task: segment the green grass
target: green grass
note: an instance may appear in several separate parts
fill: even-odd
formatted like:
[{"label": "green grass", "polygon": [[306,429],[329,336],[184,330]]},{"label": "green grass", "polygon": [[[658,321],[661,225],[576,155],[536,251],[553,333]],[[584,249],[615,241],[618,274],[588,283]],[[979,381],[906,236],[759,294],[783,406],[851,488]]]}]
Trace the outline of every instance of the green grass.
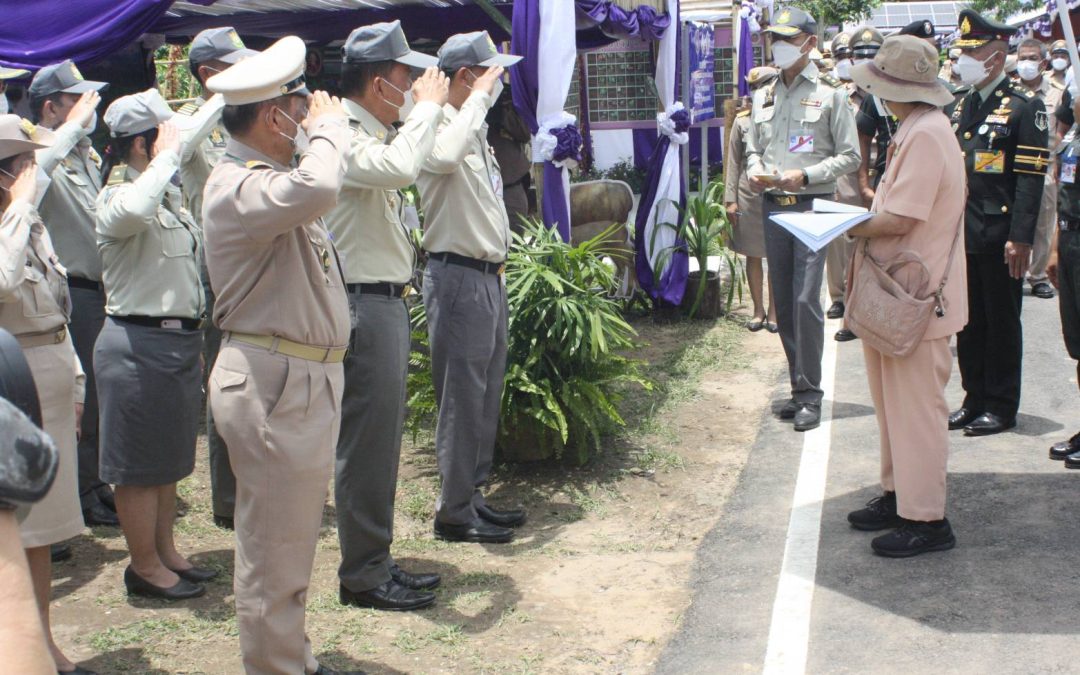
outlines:
[{"label": "green grass", "polygon": [[106,653],[127,647],[146,647],[156,642],[164,635],[170,636],[170,642],[176,643],[195,642],[218,637],[235,637],[238,633],[235,619],[231,611],[226,615],[223,611],[221,620],[210,620],[198,617],[174,617],[146,619],[121,626],[112,627],[93,634],[89,638],[89,645],[99,653]]}]

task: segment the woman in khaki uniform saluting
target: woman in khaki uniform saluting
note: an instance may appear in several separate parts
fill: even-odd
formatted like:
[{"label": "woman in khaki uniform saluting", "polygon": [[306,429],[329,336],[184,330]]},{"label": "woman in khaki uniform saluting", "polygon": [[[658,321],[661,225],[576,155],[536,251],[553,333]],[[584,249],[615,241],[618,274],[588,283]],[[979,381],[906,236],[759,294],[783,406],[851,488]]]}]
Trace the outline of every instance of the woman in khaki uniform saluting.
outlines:
[{"label": "woman in khaki uniform saluting", "polygon": [[117,510],[132,560],[123,577],[128,593],[175,600],[200,596],[206,591],[202,583],[217,575],[214,571],[195,567],[176,550],[173,535],[177,482],[192,473],[201,405],[201,321],[205,308],[197,254],[202,234],[181,206],[183,197],[171,180],[179,168],[180,135],[170,120],[173,114],[155,89],[117,99],[103,114],[113,138],[109,160],[114,162],[96,208],[97,241],[102,257],[107,319],[95,345],[94,362],[100,408],[100,476],[116,486]]},{"label": "woman in khaki uniform saluting", "polygon": [[60,452],[58,474],[48,494],[39,503],[18,509],[21,539],[25,548],[41,618],[58,671],[86,673],[66,658],[52,640],[49,613],[51,574],[50,545],[74,537],[84,529],[77,485],[76,432],[84,398],[84,374],[67,333],[71,307],[65,270],[59,262],[35,205],[42,193],[36,184],[37,171],[33,151],[51,144],[53,135],[12,114],[0,116],[0,205],[4,210],[0,223],[0,326],[16,336],[31,368],[41,405],[44,430],[51,436]]}]

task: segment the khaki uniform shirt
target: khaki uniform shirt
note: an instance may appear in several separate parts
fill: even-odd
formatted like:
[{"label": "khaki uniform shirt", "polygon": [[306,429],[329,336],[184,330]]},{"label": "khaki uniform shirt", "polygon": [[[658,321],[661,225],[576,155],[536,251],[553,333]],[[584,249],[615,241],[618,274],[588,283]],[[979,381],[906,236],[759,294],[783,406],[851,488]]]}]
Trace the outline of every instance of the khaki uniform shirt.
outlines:
[{"label": "khaki uniform shirt", "polygon": [[[858,206],[864,206],[858,182],[858,171],[853,171],[837,178],[837,187],[835,197],[836,201]],[[857,115],[865,96],[852,82],[845,82],[843,88],[848,94],[848,101],[852,108],[853,115]]]},{"label": "khaki uniform shirt", "polygon": [[[1033,91],[1038,99],[1043,101],[1045,109],[1044,115],[1036,119],[1036,124],[1045,124],[1048,136],[1048,148],[1054,148],[1061,141],[1057,133],[1057,121],[1053,113],[1060,105],[1066,89],[1044,73],[1039,87]],[[1047,185],[1055,183],[1056,171],[1052,168],[1047,168],[1045,181]],[[1056,158],[1051,154],[1051,162]]]},{"label": "khaki uniform shirt", "polygon": [[337,206],[324,218],[341,256],[346,283],[407,283],[412,277],[415,264],[415,253],[410,236],[402,218],[403,198],[399,191],[415,183],[423,162],[434,148],[436,129],[443,116],[442,107],[430,102],[419,103],[396,133],[388,129],[359,104],[344,98],[344,105],[352,132],[343,185]]},{"label": "khaki uniform shirt", "polygon": [[335,206],[344,174],[344,162],[351,132],[343,120],[322,117],[309,130],[310,146],[295,168],[285,166],[234,139],[229,140],[224,157],[209,176],[204,194],[203,219],[210,281],[216,297],[213,319],[221,330],[280,337],[303,344],[326,348],[344,348],[351,334],[348,300],[336,254],[321,217]]},{"label": "khaki uniform shirt", "polygon": [[50,232],[57,254],[71,276],[97,281],[102,280],[102,265],[96,242],[94,212],[97,197],[102,185],[100,173],[101,158],[92,147],[85,128],[74,122],[64,124],[54,131],[57,136],[53,145],[36,151],[37,163],[52,179],[39,206],[41,216]]},{"label": "khaki uniform shirt", "polygon": [[747,170],[750,175],[800,169],[806,172],[810,183],[801,191],[810,194],[831,194],[836,190],[836,179],[857,169],[861,160],[855,121],[847,90],[837,86],[838,82],[819,73],[818,67],[811,62],[794,79],[790,87],[783,84],[783,75],[754,93],[751,130],[747,145]]},{"label": "khaki uniform shirt", "polygon": [[[71,306],[66,273],[55,252],[49,235],[35,208],[27,202],[18,200],[11,203],[0,219],[0,326],[17,337],[54,333],[67,324],[70,318]],[[85,374],[73,349],[75,363],[76,383],[74,401],[80,403],[84,400]]]},{"label": "khaki uniform shirt", "polygon": [[177,115],[186,118],[182,135],[182,148],[180,160],[180,175],[185,207],[197,221],[202,211],[203,191],[207,180],[213,168],[222,157],[229,135],[220,122],[221,112],[224,107],[224,99],[220,96],[214,96],[208,101],[198,97],[195,102],[184,105],[177,111]]},{"label": "khaki uniform shirt", "polygon": [[494,263],[506,261],[510,239],[509,221],[503,201],[501,171],[487,142],[486,114],[491,105],[491,98],[484,92],[476,91],[470,95],[459,111],[448,103],[444,107],[444,118],[437,135],[434,152],[426,161],[417,181],[425,216],[423,248],[432,253],[449,252]]},{"label": "khaki uniform shirt", "polygon": [[180,190],[170,182],[179,167],[179,156],[171,150],[158,153],[143,174],[123,164],[114,166],[107,185],[99,195],[97,205],[97,239],[103,262],[107,314],[115,316],[129,315],[158,317],[199,318],[205,311],[203,291],[198,274],[198,250],[201,244],[201,233],[183,208]]}]

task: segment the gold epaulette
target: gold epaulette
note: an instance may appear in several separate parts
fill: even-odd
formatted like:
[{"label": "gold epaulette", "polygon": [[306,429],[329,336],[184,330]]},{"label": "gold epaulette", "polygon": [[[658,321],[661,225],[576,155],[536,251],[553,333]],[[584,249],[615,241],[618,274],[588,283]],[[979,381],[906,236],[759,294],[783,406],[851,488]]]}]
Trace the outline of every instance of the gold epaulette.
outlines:
[{"label": "gold epaulette", "polygon": [[110,186],[121,184],[127,182],[127,169],[128,167],[126,163],[116,164],[111,170],[106,184]]},{"label": "gold epaulette", "polygon": [[827,73],[819,73],[819,80],[836,89],[842,88],[843,84],[840,80]]},{"label": "gold epaulette", "polygon": [[736,117],[740,117],[749,116],[751,111],[748,109],[736,113]]},{"label": "gold epaulette", "polygon": [[193,102],[186,103],[177,110],[176,113],[182,115],[189,116],[193,115],[199,110],[200,106]]},{"label": "gold epaulette", "polygon": [[266,162],[258,160],[250,160],[245,163],[246,168],[251,169],[273,169],[272,165]]},{"label": "gold epaulette", "polygon": [[1033,92],[1021,83],[1010,82],[1007,83],[1007,87],[1013,94],[1021,96],[1029,100],[1036,96],[1035,92]]},{"label": "gold epaulette", "polygon": [[1025,173],[1039,175],[1045,175],[1048,166],[1050,162],[1050,153],[1049,148],[1033,146],[1017,145],[1017,149],[1014,157],[1014,171],[1020,173]]}]

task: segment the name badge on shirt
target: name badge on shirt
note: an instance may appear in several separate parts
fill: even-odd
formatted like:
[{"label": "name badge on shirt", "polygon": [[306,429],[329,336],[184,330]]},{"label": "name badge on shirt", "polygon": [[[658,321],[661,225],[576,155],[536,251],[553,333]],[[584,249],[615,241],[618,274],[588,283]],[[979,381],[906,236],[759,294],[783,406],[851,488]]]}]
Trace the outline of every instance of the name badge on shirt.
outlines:
[{"label": "name badge on shirt", "polygon": [[991,174],[1003,174],[1005,166],[1005,155],[1004,151],[991,151],[977,150],[975,153],[975,164],[974,169],[976,173]]},{"label": "name badge on shirt", "polygon": [[1078,158],[1074,153],[1071,147],[1062,159],[1060,173],[1060,182],[1066,184],[1075,184],[1076,176],[1076,171]]},{"label": "name badge on shirt", "polygon": [[792,134],[790,137],[788,152],[793,153],[809,153],[813,152],[814,142],[813,134]]},{"label": "name badge on shirt", "polygon": [[490,171],[489,174],[493,191],[497,197],[502,198],[503,194],[503,183],[501,175],[501,171]]}]

